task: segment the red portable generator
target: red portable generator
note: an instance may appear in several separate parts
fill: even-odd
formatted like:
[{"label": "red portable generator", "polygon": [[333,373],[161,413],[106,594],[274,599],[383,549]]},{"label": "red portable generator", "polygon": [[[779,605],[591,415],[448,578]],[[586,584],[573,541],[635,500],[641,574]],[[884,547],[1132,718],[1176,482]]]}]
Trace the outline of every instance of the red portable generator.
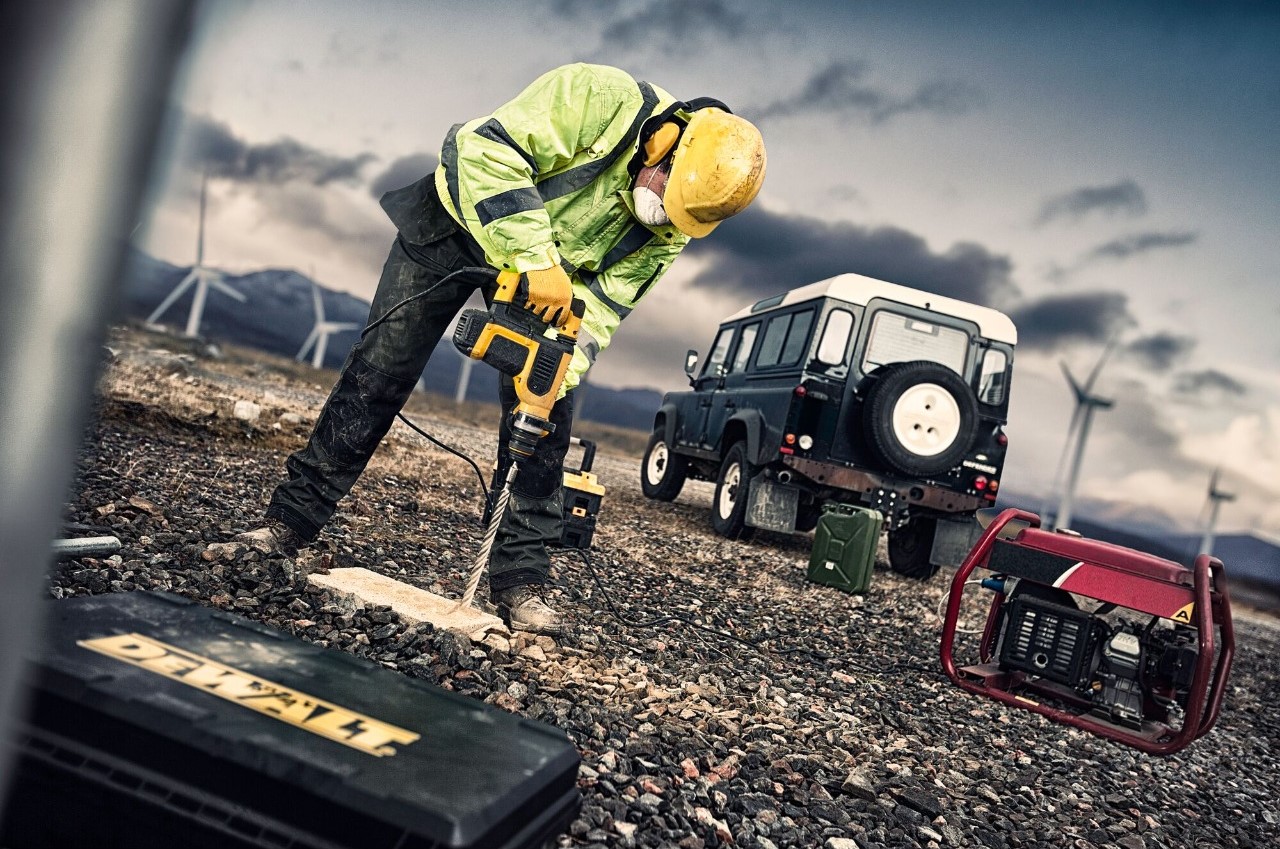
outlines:
[{"label": "red portable generator", "polygon": [[[1206,733],[1218,717],[1234,650],[1234,635],[1223,563],[1205,553],[1197,556],[1192,570],[1174,562],[1072,533],[1041,530],[1039,516],[1011,508],[995,518],[958,569],[951,586],[941,642],[941,662],[948,676],[960,687],[1153,754],[1170,755]],[[991,572],[979,582],[994,593],[978,648],[978,663],[958,667],[954,655],[957,618],[965,588],[978,566]]]}]

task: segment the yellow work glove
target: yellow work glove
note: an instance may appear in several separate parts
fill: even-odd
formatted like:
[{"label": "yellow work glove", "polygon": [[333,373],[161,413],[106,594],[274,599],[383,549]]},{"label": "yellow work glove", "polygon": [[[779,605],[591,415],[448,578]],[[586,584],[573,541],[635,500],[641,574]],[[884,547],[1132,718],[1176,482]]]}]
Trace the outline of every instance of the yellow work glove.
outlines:
[{"label": "yellow work glove", "polygon": [[571,315],[572,288],[569,276],[561,266],[554,265],[545,269],[532,270],[525,273],[527,288],[526,308],[546,323],[562,329]]}]

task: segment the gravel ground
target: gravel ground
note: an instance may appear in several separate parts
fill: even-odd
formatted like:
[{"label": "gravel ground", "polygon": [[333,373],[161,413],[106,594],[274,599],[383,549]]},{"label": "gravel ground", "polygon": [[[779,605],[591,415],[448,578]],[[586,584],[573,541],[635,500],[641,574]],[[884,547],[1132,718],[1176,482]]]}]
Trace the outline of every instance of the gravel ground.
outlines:
[{"label": "gravel ground", "polygon": [[[124,541],[117,557],[63,561],[49,578],[53,597],[156,588],[229,610],[565,730],[583,755],[580,782],[585,802],[561,846],[768,847],[942,846],[1267,847],[1280,844],[1280,720],[1268,706],[1280,693],[1280,632],[1275,619],[1237,614],[1238,654],[1221,720],[1212,734],[1175,756],[1157,759],[960,691],[947,682],[937,663],[938,602],[949,581],[945,572],[926,584],[903,580],[880,565],[868,596],[852,596],[804,581],[810,538],[761,534],[750,544],[723,540],[709,531],[710,486],[692,483],[672,505],[647,501],[639,492],[637,455],[600,450],[595,469],[608,490],[589,564],[574,552],[555,554],[556,602],[579,623],[572,635],[559,640],[525,635],[476,643],[422,626],[406,628],[389,609],[347,609],[305,583],[306,571],[360,565],[457,597],[479,542],[480,486],[472,469],[397,425],[323,537],[295,561],[215,546],[255,524],[289,452],[301,444],[333,377],[281,363],[256,364],[159,349],[155,338],[119,331],[66,516],[71,532],[109,531]],[[416,396],[408,412],[419,425],[487,466],[494,446],[489,412]],[[257,421],[239,421],[231,413],[237,400],[260,405]],[[710,630],[663,617],[681,616]]]}]

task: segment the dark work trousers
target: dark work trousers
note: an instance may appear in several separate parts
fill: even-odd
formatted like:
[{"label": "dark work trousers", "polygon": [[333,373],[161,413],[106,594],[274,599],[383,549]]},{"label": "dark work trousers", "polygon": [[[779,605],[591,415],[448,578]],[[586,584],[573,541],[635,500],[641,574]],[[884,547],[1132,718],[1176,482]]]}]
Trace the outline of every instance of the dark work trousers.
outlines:
[{"label": "dark work trousers", "polygon": [[[486,301],[492,297],[494,278],[467,274],[439,286],[444,276],[462,267],[487,267],[480,246],[459,227],[435,224],[435,231],[452,230],[426,244],[415,244],[398,237],[389,254],[370,311],[370,324],[402,301],[432,287],[431,292],[399,309],[364,336],[353,348],[304,448],[291,455],[285,464],[289,479],[276,488],[266,514],[295,530],[304,540],[312,541],[335,512],[338,501],[350,491],[415,386],[433,351],[470,295],[483,286]],[[571,393],[553,407],[554,433],[540,441],[534,455],[522,463],[512,487],[512,498],[495,542],[490,563],[490,584],[493,592],[518,585],[545,583],[550,565],[545,545],[559,541],[562,521],[562,463],[569,444],[573,406]],[[507,421],[516,399],[510,379],[504,377],[500,396],[503,409],[499,459],[505,460]]]}]

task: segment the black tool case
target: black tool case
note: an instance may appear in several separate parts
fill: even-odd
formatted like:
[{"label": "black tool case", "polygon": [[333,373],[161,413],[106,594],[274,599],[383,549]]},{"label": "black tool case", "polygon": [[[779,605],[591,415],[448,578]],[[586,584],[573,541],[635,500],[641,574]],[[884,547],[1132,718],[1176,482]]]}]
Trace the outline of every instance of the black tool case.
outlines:
[{"label": "black tool case", "polygon": [[563,733],[334,650],[320,648],[280,632],[169,594],[138,592],[52,601],[43,654],[27,665],[31,699],[28,719],[15,736],[9,797],[0,822],[0,845],[10,849],[32,846],[213,847],[484,847],[544,847],[566,828],[581,803],[576,784],[579,755]]}]

